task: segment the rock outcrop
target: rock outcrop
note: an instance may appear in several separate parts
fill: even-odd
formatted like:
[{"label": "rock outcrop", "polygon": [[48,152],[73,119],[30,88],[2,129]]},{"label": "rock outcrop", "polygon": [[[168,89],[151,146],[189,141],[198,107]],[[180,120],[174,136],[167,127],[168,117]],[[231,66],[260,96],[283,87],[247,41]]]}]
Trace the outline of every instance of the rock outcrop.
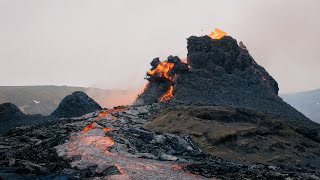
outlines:
[{"label": "rock outcrop", "polygon": [[[239,45],[236,40],[229,36],[226,36],[220,39],[213,39],[208,36],[197,37],[192,36],[188,38],[188,56],[187,60],[190,70],[178,74],[172,83],[174,88],[172,101],[186,103],[195,103],[216,105],[242,107],[252,109],[264,113],[268,116],[284,120],[288,124],[293,128],[298,129],[304,129],[308,127],[307,131],[301,130],[300,132],[305,134],[320,142],[320,125],[313,122],[281,99],[278,95],[279,88],[277,83],[262,66],[258,65],[249,53],[247,49],[243,44]],[[154,96],[155,89],[158,87],[167,87],[162,85],[167,82],[154,81],[150,81],[149,85],[137,100],[137,102],[147,104],[151,102],[148,95],[152,94]],[[159,97],[159,92],[157,97],[151,99],[154,101]],[[162,93],[166,91],[162,89]]]},{"label": "rock outcrop", "polygon": [[51,115],[52,116],[60,118],[67,118],[78,117],[91,112],[102,109],[100,105],[92,99],[85,93],[80,91],[76,91],[70,95],[66,96],[61,102],[58,107]]},{"label": "rock outcrop", "polygon": [[11,103],[3,103],[5,104],[0,104],[0,122],[7,121],[15,120],[19,120],[27,117],[26,116],[16,105],[15,105]]},{"label": "rock outcrop", "polygon": [[[272,144],[270,159],[278,157],[272,157],[273,154],[281,152],[281,145],[294,151],[287,151],[283,156],[293,155],[291,160],[280,163],[272,162],[267,164],[239,163],[225,160],[205,153],[194,140],[191,136],[198,135],[200,142],[205,142],[207,133],[212,144],[217,143],[218,138],[225,134],[226,148],[243,148],[242,151],[250,150],[250,146],[259,143],[264,143],[280,136],[276,133],[280,127],[268,128],[278,124],[269,124],[263,123],[263,117],[251,111],[229,109],[224,107],[189,107],[189,113],[183,111],[188,109],[167,103],[156,103],[151,105],[136,107],[131,106],[106,110],[94,113],[75,119],[61,119],[57,122],[48,123],[44,125],[21,127],[13,129],[0,138],[0,177],[4,179],[170,179],[204,179],[208,178],[217,179],[314,179],[320,178],[320,173],[313,163],[303,167],[303,163],[295,164],[290,162],[295,161],[297,149],[307,152],[298,154],[304,155],[316,151],[319,146],[314,142],[307,141],[299,147],[291,147],[287,144]],[[163,128],[168,127],[167,133],[161,133],[145,128],[149,122],[153,112],[159,112],[154,117],[155,124],[160,119],[164,120]],[[209,135],[207,129],[214,125],[230,129],[232,127],[244,130],[242,135],[238,132],[239,138],[228,136],[235,132],[224,131],[216,127]],[[250,127],[254,134],[260,129],[262,141],[250,137]],[[194,123],[207,122],[208,126],[192,126],[188,129],[184,128],[190,124],[190,120]],[[315,153],[308,157],[310,161],[318,162],[319,153]],[[250,155],[254,155],[258,150],[253,146]],[[292,146],[301,139],[301,135],[292,142]],[[241,123],[251,124],[246,130]],[[263,144],[261,154],[265,149],[270,144]],[[215,130],[219,130],[215,139],[213,135]],[[278,133],[285,133],[286,126]],[[282,139],[293,138],[290,134]],[[269,133],[264,140],[263,133]],[[242,147],[235,144],[244,142]],[[185,134],[177,129],[185,129]],[[195,132],[188,135],[187,130]],[[223,148],[221,143],[216,149]],[[180,122],[180,126],[171,126]],[[230,152],[230,157],[236,152]],[[203,131],[196,129],[201,127]],[[260,128],[258,122],[262,123]],[[303,158],[298,156],[298,160]]]},{"label": "rock outcrop", "polygon": [[11,103],[3,103],[5,104],[0,104],[0,134],[6,132],[11,128],[26,125],[37,124],[46,122],[52,119],[53,118],[48,118],[41,115],[27,115],[22,112],[17,106]]},{"label": "rock outcrop", "polygon": [[248,109],[220,106],[185,106],[183,107],[173,107],[159,112],[155,114],[152,121],[145,124],[146,129],[162,133],[169,133],[186,134],[192,136],[194,141],[204,150],[210,154],[224,159],[241,163],[247,162],[274,165],[295,166],[304,167],[309,166],[320,170],[320,155],[318,151],[320,147],[320,143],[312,141],[307,137],[294,130],[284,123],[276,119],[271,119],[260,113]]}]

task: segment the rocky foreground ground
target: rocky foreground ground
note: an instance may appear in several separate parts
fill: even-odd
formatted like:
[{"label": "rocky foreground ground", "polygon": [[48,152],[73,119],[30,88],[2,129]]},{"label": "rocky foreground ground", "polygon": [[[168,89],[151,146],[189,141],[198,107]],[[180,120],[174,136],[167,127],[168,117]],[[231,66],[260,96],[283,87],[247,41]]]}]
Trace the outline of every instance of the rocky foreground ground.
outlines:
[{"label": "rocky foreground ground", "polygon": [[[28,126],[13,129],[0,137],[0,176],[4,179],[158,179],[205,179],[209,178],[230,179],[320,179],[320,174],[318,161],[319,157],[319,143],[313,141],[275,120],[264,119],[263,115],[249,110],[217,106],[182,105],[170,103],[153,103],[155,104],[135,107],[131,106],[99,111],[82,116],[78,118],[62,119],[58,122],[50,122],[44,125]],[[182,123],[181,119],[186,119]]]}]

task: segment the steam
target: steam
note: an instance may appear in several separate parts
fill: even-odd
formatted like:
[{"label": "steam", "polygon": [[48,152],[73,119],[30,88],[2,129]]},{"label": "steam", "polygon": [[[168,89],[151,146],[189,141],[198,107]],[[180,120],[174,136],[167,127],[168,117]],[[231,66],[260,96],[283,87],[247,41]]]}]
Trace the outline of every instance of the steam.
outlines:
[{"label": "steam", "polygon": [[88,88],[86,91],[87,94],[103,107],[108,108],[112,108],[116,106],[125,105],[131,105],[137,97],[138,94],[142,92],[142,90],[140,91],[139,89],[133,90],[104,90],[96,88]]},{"label": "steam", "polygon": [[[265,67],[279,83],[281,92],[292,92],[319,88],[320,80],[319,76],[320,58],[318,51],[318,42],[320,42],[320,23],[317,19],[320,15],[318,8],[320,4],[320,0],[270,0],[266,1],[248,0],[229,0],[225,1],[205,0],[194,1],[176,0],[163,0],[158,2],[144,1],[101,1],[94,3],[73,0],[67,1],[28,1],[18,0],[0,3],[0,47],[1,77],[11,77],[1,79],[0,85],[49,85],[90,86],[93,81],[99,80],[100,88],[109,89],[121,88],[127,90],[126,83],[132,76],[139,75],[137,82],[142,85],[145,72],[149,67],[147,63],[154,57],[159,57],[163,59],[170,55],[176,55],[182,58],[186,58],[186,38],[191,35],[204,35],[209,33],[216,27],[222,28],[230,35],[243,42],[258,63]],[[107,82],[109,86],[105,86],[103,82]]]},{"label": "steam", "polygon": [[318,9],[320,5],[320,1],[314,0],[301,1],[295,0],[285,0],[279,1],[275,0],[265,1],[240,1],[236,8],[237,22],[238,26],[234,26],[230,34],[243,41],[250,52],[260,65],[264,66],[267,70],[279,83],[281,93],[301,91],[319,88],[320,80],[318,77],[319,75],[318,67],[320,67],[320,57],[318,45],[320,41],[320,22],[315,19],[320,16]]}]

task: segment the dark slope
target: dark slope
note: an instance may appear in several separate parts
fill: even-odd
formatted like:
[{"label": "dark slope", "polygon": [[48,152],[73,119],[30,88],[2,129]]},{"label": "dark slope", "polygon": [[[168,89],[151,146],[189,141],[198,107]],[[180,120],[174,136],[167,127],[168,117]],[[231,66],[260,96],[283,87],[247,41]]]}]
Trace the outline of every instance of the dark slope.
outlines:
[{"label": "dark slope", "polygon": [[61,102],[58,107],[51,115],[52,116],[60,118],[67,118],[78,117],[96,110],[102,110],[101,106],[92,99],[85,93],[80,91],[76,91],[70,95],[66,96]]},{"label": "dark slope", "polygon": [[287,121],[292,127],[297,128],[305,126],[311,129],[320,129],[320,125],[313,122],[282,100],[278,95],[278,87],[277,83],[268,73],[265,69],[256,63],[250,55],[245,47],[239,48],[236,40],[228,36],[216,41],[208,36],[198,37],[191,36],[188,40],[188,63],[191,67],[190,73],[185,73],[178,77],[175,87],[174,100],[185,102],[204,102],[221,105],[229,105],[248,108],[263,112],[274,117],[278,117]]},{"label": "dark slope", "polygon": [[176,106],[156,113],[150,122],[146,123],[145,128],[163,133],[189,134],[201,148],[210,154],[230,161],[239,162],[262,163],[262,164],[290,166],[298,165],[301,167],[311,166],[320,169],[320,154],[318,153],[320,146],[319,142],[312,141],[291,128],[284,123],[276,119],[267,118],[264,114],[258,113],[254,111],[243,108],[238,108],[222,106],[186,106],[182,107]]},{"label": "dark slope", "polygon": [[20,110],[18,107],[11,103],[3,103],[5,104],[0,104],[0,134],[5,132],[9,130],[11,128],[25,125],[38,124],[47,122],[51,120],[53,120],[53,118],[43,117],[45,116],[39,115],[26,115],[22,112]]},{"label": "dark slope", "polygon": [[[282,100],[278,95],[279,88],[277,83],[262,66],[258,65],[251,56],[246,48],[242,43],[238,44],[236,40],[229,36],[226,36],[218,40],[206,36],[198,37],[192,36],[188,38],[188,62],[190,70],[179,74],[173,83],[174,87],[173,96],[173,101],[185,103],[203,103],[215,105],[243,107],[255,110],[264,113],[273,118],[277,118],[283,120],[294,129],[304,134],[320,141],[319,131],[320,125],[310,120],[302,114]],[[150,81],[149,85],[141,95],[136,102],[148,102],[157,101],[164,91],[154,98],[155,87],[165,87],[164,82],[158,81]],[[149,99],[149,94],[152,94],[153,99]]]},{"label": "dark slope", "polygon": [[103,107],[110,108],[120,105],[124,105],[132,103],[134,99],[138,93],[134,90],[108,90],[96,88],[73,87],[71,86],[0,86],[0,103],[10,102],[16,105],[23,113],[28,114],[36,114],[49,115],[56,109],[63,98],[72,93],[76,91],[82,91],[86,93]]}]

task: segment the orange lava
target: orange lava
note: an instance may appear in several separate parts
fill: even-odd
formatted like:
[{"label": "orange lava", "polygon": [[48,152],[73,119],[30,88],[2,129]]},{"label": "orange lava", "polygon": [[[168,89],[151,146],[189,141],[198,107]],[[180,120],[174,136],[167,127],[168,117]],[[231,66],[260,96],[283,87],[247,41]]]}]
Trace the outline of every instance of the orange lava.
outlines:
[{"label": "orange lava", "polygon": [[104,148],[110,147],[111,146],[115,144],[114,140],[107,136],[101,137],[103,136],[86,136],[88,137],[81,138],[82,143],[86,144],[87,145],[93,145],[97,147]]},{"label": "orange lava", "polygon": [[86,130],[89,132],[80,132],[74,135],[70,136],[69,141],[64,144],[58,146],[57,149],[59,156],[65,156],[69,158],[81,155],[81,160],[75,160],[70,162],[71,166],[76,167],[82,170],[87,168],[88,164],[92,164],[97,165],[97,169],[102,170],[112,165],[116,167],[119,170],[120,174],[108,176],[107,179],[157,179],[161,176],[161,179],[201,179],[203,177],[183,172],[184,165],[140,158],[128,157],[110,152],[108,148],[112,146],[116,143],[111,137],[105,136],[105,133],[101,129],[103,128],[95,122],[87,126],[93,131]]},{"label": "orange lava", "polygon": [[105,127],[103,128],[102,129],[102,130],[107,131],[111,131],[112,129],[113,128]]},{"label": "orange lava", "polygon": [[86,126],[85,127],[81,132],[85,132],[95,128],[99,125],[98,124],[94,122],[95,123],[92,123]]},{"label": "orange lava", "polygon": [[227,35],[227,33],[218,28],[215,28],[215,30],[211,32],[208,36],[209,36],[214,39],[220,39],[225,36]]},{"label": "orange lava", "polygon": [[[81,132],[85,132],[93,129],[98,127],[99,125],[95,122],[92,123],[86,126],[85,127],[82,131],[81,129]],[[107,131],[111,131],[112,129],[108,127],[104,127],[103,129],[102,127],[102,130]]]},{"label": "orange lava", "polygon": [[[126,108],[122,107],[116,107],[113,109],[105,110],[100,112],[98,116],[98,118],[100,118],[104,117],[108,115],[111,115],[111,113],[118,112],[126,110]],[[116,119],[115,117],[114,119]]]},{"label": "orange lava", "polygon": [[174,67],[174,63],[168,62],[169,61],[164,61],[160,63],[156,68],[157,69],[151,70],[150,70],[146,73],[149,75],[153,75],[159,77],[163,77],[172,81],[174,80],[174,77],[171,76],[167,73]]},{"label": "orange lava", "polygon": [[168,91],[161,96],[163,97],[160,97],[160,102],[168,101],[169,100],[173,97],[173,93],[174,87],[171,85]]}]

